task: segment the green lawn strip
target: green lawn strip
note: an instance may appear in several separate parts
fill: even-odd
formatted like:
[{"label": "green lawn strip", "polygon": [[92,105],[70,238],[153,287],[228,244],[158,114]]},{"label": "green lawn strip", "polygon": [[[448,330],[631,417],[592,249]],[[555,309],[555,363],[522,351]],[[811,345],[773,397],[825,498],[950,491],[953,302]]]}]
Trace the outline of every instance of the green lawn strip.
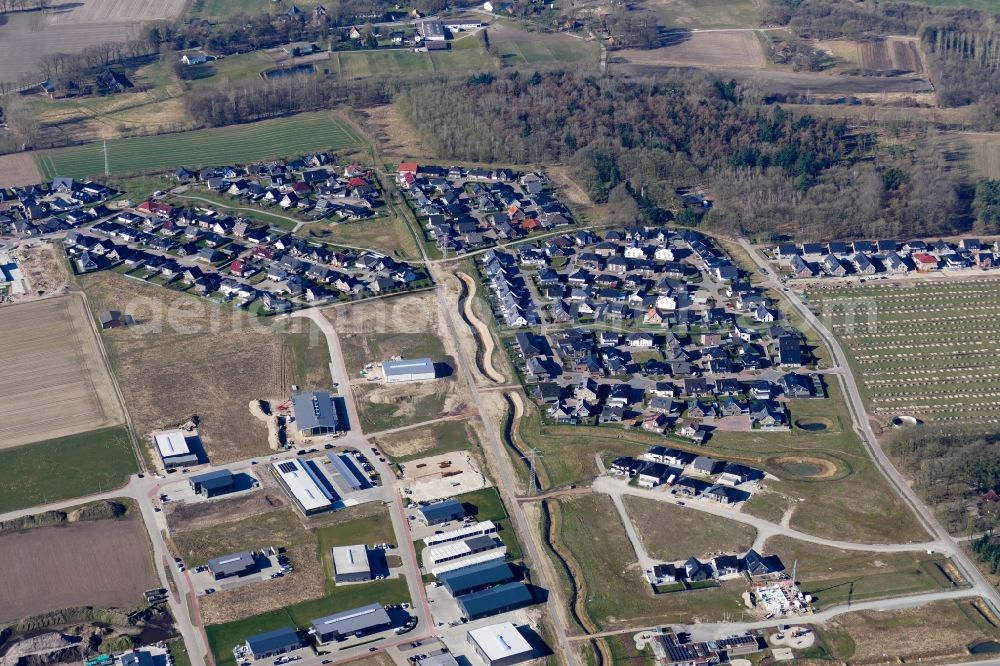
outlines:
[{"label": "green lawn strip", "polygon": [[815,606],[820,609],[854,602],[935,591],[954,587],[938,566],[947,564],[948,558],[939,554],[929,554],[923,550],[899,553],[888,553],[841,550],[800,541],[779,535],[765,542],[764,551],[768,554],[777,554],[787,568],[795,565],[802,590],[815,596]]},{"label": "green lawn strip", "polygon": [[[181,166],[192,168],[204,165],[242,163],[273,157],[289,156],[316,150],[341,150],[356,146],[343,121],[329,112],[314,112],[281,118],[219,128],[213,128],[145,137],[118,139],[107,143],[110,169],[114,173],[129,173],[165,170]],[[46,178],[59,175],[81,178],[98,176],[104,172],[103,144],[93,143],[39,152],[34,155]]]},{"label": "green lawn strip", "polygon": [[372,603],[390,604],[410,601],[405,577],[340,587],[320,598],[295,604],[286,608],[223,624],[209,625],[205,629],[216,666],[229,666],[235,663],[232,650],[236,645],[244,643],[249,636],[287,626],[294,626],[300,629],[307,629],[313,620],[327,615]]},{"label": "green lawn strip", "polygon": [[331,384],[329,348],[321,331],[313,322],[307,320],[306,331],[286,334],[285,340],[292,362],[292,382],[304,390],[321,389],[329,389]]},{"label": "green lawn strip", "polygon": [[138,470],[127,430],[122,427],[114,427],[45,441],[0,451],[0,513],[111,490],[127,483],[129,476]]}]

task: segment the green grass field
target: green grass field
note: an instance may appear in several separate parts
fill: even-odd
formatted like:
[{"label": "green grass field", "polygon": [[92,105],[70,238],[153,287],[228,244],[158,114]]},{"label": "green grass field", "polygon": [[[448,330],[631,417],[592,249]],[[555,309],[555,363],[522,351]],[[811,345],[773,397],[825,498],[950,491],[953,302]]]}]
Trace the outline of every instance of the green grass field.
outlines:
[{"label": "green grass field", "polygon": [[405,579],[400,578],[338,588],[335,592],[317,599],[299,603],[283,609],[224,624],[206,626],[205,630],[207,634],[210,648],[217,666],[230,666],[235,663],[232,651],[233,647],[244,642],[248,636],[288,626],[293,626],[303,629],[308,627],[313,619],[374,602],[386,604],[410,601]]},{"label": "green grass field", "polygon": [[380,449],[397,462],[404,462],[429,456],[438,455],[454,451],[474,450],[478,445],[478,439],[466,420],[445,421],[400,432],[377,437],[376,442]]},{"label": "green grass field", "polygon": [[0,513],[105,491],[122,486],[138,468],[128,434],[124,428],[118,427],[89,432],[8,449],[0,450]]},{"label": "green grass field", "polygon": [[759,26],[760,16],[760,2],[755,0],[649,0],[644,5],[658,15],[663,25],[669,28],[750,28]]},{"label": "green grass field", "polygon": [[[287,12],[292,3],[284,0],[277,2],[273,0],[193,0],[189,9],[189,15],[200,18],[215,20],[227,18],[239,12],[250,14]],[[317,5],[322,4],[322,0],[297,0],[293,3],[301,10],[306,11],[312,10]]]},{"label": "green grass field", "polygon": [[[361,140],[347,124],[330,112],[317,112],[248,124],[147,137],[122,139],[108,142],[108,160],[111,173],[155,172],[183,166],[191,168],[205,165],[242,163],[279,156],[291,156],[315,150],[340,150],[360,146]],[[43,151],[34,155],[45,180],[57,175],[81,178],[97,176],[104,172],[102,144],[92,143],[79,146]]]}]

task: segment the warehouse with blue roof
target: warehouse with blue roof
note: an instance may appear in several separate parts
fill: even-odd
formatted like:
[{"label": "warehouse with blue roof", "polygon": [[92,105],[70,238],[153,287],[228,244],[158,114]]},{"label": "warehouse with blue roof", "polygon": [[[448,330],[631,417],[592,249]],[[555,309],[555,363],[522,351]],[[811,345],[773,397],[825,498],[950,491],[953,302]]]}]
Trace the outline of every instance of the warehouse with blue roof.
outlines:
[{"label": "warehouse with blue roof", "polygon": [[275,630],[257,634],[246,639],[246,646],[254,659],[260,659],[273,657],[293,651],[302,647],[303,643],[296,630],[292,627],[285,627]]},{"label": "warehouse with blue roof", "polygon": [[190,477],[189,482],[192,489],[196,494],[210,498],[232,492],[235,488],[235,480],[233,474],[227,469],[223,469],[204,473]]},{"label": "warehouse with blue roof", "polygon": [[495,585],[499,585],[517,580],[517,575],[510,564],[501,560],[495,560],[481,563],[442,573],[438,576],[438,580],[441,584],[452,596],[456,597],[486,589]]},{"label": "warehouse with blue roof", "polygon": [[418,511],[424,523],[430,526],[445,523],[450,521],[463,519],[466,515],[466,511],[463,504],[454,499],[449,499],[444,501],[425,505],[419,507]]},{"label": "warehouse with blue roof", "polygon": [[459,605],[463,619],[470,621],[485,617],[518,609],[536,603],[529,587],[519,582],[512,582],[482,591],[460,596],[456,599]]}]

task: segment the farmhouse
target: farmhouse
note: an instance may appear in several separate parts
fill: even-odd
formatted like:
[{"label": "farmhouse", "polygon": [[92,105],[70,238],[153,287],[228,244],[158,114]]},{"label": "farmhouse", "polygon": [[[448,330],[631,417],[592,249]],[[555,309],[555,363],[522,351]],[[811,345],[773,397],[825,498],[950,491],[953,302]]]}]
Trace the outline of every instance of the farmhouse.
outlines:
[{"label": "farmhouse", "polygon": [[470,630],[467,635],[467,641],[476,653],[489,666],[508,666],[530,660],[533,656],[533,649],[511,621]]},{"label": "farmhouse", "polygon": [[298,459],[274,462],[271,466],[272,471],[279,483],[285,490],[299,509],[307,516],[329,510],[333,507],[334,496],[319,481],[317,473],[309,468],[306,463]]},{"label": "farmhouse", "polygon": [[533,604],[534,600],[530,589],[525,584],[518,582],[510,582],[488,589],[457,597],[462,618],[471,621],[524,607]]},{"label": "farmhouse", "polygon": [[324,391],[315,391],[297,394],[292,398],[295,421],[298,428],[305,436],[313,436],[337,432],[338,422],[336,409],[329,393]]},{"label": "farmhouse", "polygon": [[418,508],[418,513],[425,524],[429,526],[445,523],[454,520],[459,520],[465,517],[466,511],[463,505],[455,499],[450,499],[445,501],[424,505]]},{"label": "farmhouse", "polygon": [[196,494],[211,498],[228,493],[233,492],[235,485],[234,475],[226,469],[209,472],[190,477],[189,482],[192,489]]},{"label": "farmhouse", "polygon": [[153,437],[164,466],[168,468],[197,464],[199,459],[196,454],[191,451],[183,432],[179,430],[160,432]]},{"label": "farmhouse", "polygon": [[412,381],[426,381],[435,379],[435,371],[433,362],[429,357],[411,360],[383,361],[382,366],[385,383],[396,383]]},{"label": "farmhouse", "polygon": [[220,580],[232,577],[239,577],[252,574],[257,572],[259,568],[255,559],[251,553],[247,551],[218,557],[210,559],[207,564],[208,568],[215,580]]},{"label": "farmhouse", "polygon": [[369,605],[338,613],[313,620],[311,624],[319,641],[324,643],[336,640],[341,640],[351,635],[360,636],[372,633],[387,628],[391,625],[391,620],[382,605],[375,603]]},{"label": "farmhouse", "polygon": [[363,544],[358,545],[340,546],[332,548],[332,559],[336,582],[359,582],[372,580],[372,572],[367,547]]},{"label": "farmhouse", "polygon": [[303,642],[293,627],[285,627],[279,629],[254,635],[246,639],[246,646],[251,655],[256,659],[270,658],[302,648]]}]

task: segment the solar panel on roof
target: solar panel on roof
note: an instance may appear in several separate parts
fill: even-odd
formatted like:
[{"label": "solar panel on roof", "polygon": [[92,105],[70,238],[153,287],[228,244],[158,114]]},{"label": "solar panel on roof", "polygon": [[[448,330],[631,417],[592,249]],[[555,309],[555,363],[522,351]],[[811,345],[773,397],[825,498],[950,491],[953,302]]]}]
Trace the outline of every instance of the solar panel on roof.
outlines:
[{"label": "solar panel on roof", "polygon": [[297,471],[297,467],[294,463],[288,462],[283,462],[278,465],[279,470],[284,473],[292,473]]}]

